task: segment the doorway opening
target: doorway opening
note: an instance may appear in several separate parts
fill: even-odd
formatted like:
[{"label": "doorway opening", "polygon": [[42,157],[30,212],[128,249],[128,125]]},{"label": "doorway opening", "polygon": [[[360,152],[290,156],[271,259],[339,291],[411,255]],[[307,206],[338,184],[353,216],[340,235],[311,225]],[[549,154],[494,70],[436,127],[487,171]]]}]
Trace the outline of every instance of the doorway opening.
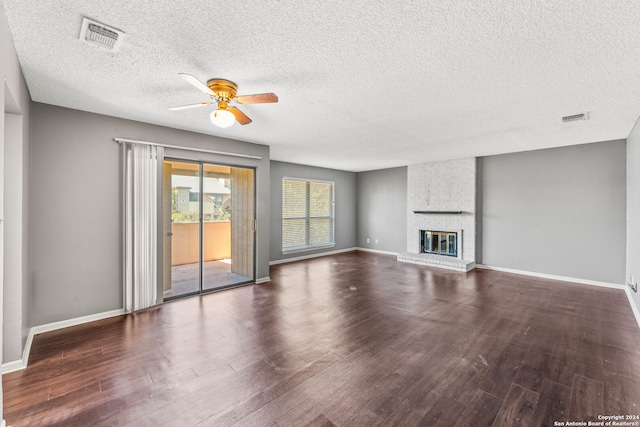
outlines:
[{"label": "doorway opening", "polygon": [[165,300],[222,289],[255,281],[255,259],[254,255],[255,237],[255,174],[253,169],[174,159],[165,159],[163,178],[163,296]]}]

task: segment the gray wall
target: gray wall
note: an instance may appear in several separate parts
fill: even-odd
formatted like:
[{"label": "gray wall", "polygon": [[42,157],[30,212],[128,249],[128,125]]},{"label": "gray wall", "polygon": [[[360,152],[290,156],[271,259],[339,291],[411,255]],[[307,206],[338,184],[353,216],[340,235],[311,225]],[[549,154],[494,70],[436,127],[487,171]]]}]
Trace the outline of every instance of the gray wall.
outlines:
[{"label": "gray wall", "polygon": [[[311,255],[356,247],[356,206],[357,200],[356,177],[355,173],[282,162],[271,161],[271,210],[270,214],[271,226],[270,257],[271,261],[275,261]],[[284,255],[282,253],[282,177],[288,177],[323,180],[335,182],[335,247],[319,250],[307,251]]]},{"label": "gray wall", "polygon": [[[0,252],[5,256],[0,255],[0,295],[1,317],[3,324],[0,333],[0,345],[2,349],[2,361],[6,363],[18,360],[22,355],[30,325],[29,231],[29,173],[30,139],[29,129],[30,115],[30,96],[22,74],[4,14],[0,11],[0,76],[4,79],[0,86],[0,103],[3,107],[3,112],[0,116],[0,218],[4,220],[0,227]],[[0,402],[0,419],[2,419],[2,407]]]},{"label": "gray wall", "polygon": [[481,159],[482,213],[482,246],[479,262],[486,265],[582,279],[620,284],[624,283],[626,247],[626,141],[606,142],[488,157]]},{"label": "gray wall", "polygon": [[[407,231],[407,167],[394,168],[357,173],[357,246],[363,248],[397,253],[406,251],[407,245],[406,239]],[[370,242],[366,243],[369,237]]]},{"label": "gray wall", "polygon": [[[630,276],[634,276],[634,283],[640,282],[640,125],[638,121],[633,129],[627,140],[627,259],[626,279]],[[640,293],[634,293],[632,292],[636,308],[640,309]]]},{"label": "gray wall", "polygon": [[[257,167],[257,207],[258,223],[257,246],[257,278],[268,276],[269,224],[268,220],[269,204],[269,147],[241,142],[47,105],[34,103],[32,109],[31,239],[32,303],[32,326],[106,312],[122,308],[121,223],[121,146],[112,140],[118,137],[263,156],[263,161],[224,156],[204,155],[202,160]],[[184,152],[187,158],[201,157],[191,152]]]},{"label": "gray wall", "polygon": [[3,321],[4,337],[3,360],[12,361],[21,359],[22,355],[24,333],[28,324],[28,313],[29,301],[24,298],[28,293],[29,288],[28,253],[28,220],[26,199],[28,194],[24,192],[26,182],[28,178],[28,155],[25,159],[25,144],[23,144],[23,116],[18,114],[5,114],[4,147],[4,170],[5,174],[4,193],[4,272],[3,276],[4,286],[4,304]]}]

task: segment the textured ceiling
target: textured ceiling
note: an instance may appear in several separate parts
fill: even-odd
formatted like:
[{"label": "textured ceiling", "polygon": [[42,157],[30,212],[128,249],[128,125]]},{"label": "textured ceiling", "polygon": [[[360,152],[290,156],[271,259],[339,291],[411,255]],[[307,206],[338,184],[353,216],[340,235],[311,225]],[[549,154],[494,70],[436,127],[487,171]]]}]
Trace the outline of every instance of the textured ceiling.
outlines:
[{"label": "textured ceiling", "polygon": [[[201,1],[149,0],[1,0],[33,101],[269,145],[272,159],[354,171],[369,170],[453,158],[485,155],[626,138],[640,113],[640,1],[597,0],[516,2],[489,0],[448,2],[418,0],[349,2],[329,0],[290,1],[268,0]],[[217,129],[207,119],[212,107],[172,112],[167,107],[209,100],[177,76],[179,72],[192,74],[203,81],[218,76],[237,82],[240,94],[275,92],[281,101],[277,104],[239,106],[253,121],[251,125]],[[83,15],[126,32],[127,36],[119,52],[113,54],[78,41]],[[591,120],[563,124],[560,117],[588,111]]]}]

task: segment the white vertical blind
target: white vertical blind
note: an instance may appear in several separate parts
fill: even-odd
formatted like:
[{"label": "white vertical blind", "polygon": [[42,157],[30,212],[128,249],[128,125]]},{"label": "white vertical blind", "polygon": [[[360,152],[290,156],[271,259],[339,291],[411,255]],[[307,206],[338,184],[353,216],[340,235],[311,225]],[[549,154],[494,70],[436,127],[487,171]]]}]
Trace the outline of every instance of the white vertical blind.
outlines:
[{"label": "white vertical blind", "polygon": [[282,252],[288,252],[330,246],[334,246],[334,183],[290,178],[283,178],[282,187]]},{"label": "white vertical blind", "polygon": [[155,304],[157,296],[158,270],[158,207],[159,171],[163,161],[163,147],[130,143],[125,145],[126,154],[125,165],[125,248],[124,252],[125,280],[125,310],[134,311],[146,308]]}]

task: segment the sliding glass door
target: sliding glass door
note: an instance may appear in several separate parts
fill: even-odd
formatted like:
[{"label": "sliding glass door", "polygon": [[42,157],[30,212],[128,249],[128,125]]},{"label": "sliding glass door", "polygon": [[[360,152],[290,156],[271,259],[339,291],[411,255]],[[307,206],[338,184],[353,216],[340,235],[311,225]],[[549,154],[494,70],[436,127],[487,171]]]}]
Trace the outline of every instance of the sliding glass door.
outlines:
[{"label": "sliding glass door", "polygon": [[255,217],[254,200],[254,171],[251,169],[203,164],[203,198],[202,203],[204,215],[203,220],[203,272],[202,287],[206,291],[254,280],[254,221]]},{"label": "sliding glass door", "polygon": [[164,233],[163,290],[165,299],[215,290],[254,281],[255,202],[255,175],[253,169],[241,168],[178,160],[166,160],[164,166],[163,203]]}]

